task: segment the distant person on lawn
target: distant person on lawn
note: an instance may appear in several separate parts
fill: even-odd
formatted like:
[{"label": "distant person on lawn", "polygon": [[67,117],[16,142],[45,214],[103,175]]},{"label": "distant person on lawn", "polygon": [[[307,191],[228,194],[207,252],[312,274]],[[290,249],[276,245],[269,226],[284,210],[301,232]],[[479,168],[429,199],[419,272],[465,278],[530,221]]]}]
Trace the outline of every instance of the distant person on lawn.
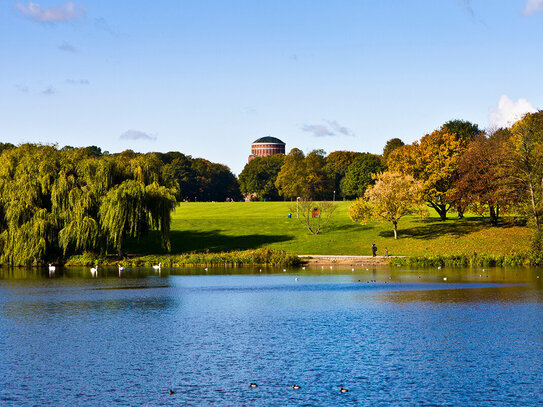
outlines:
[{"label": "distant person on lawn", "polygon": [[377,250],[377,246],[374,244],[372,244],[372,253],[373,257],[376,257]]}]

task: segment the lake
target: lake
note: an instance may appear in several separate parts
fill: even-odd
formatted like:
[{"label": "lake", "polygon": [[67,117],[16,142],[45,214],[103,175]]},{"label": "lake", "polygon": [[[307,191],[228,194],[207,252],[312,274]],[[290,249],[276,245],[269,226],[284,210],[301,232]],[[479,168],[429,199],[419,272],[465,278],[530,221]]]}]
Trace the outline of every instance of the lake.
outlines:
[{"label": "lake", "polygon": [[[410,270],[395,268],[332,270],[328,267],[314,270],[234,269],[163,269],[159,275],[151,269],[126,270],[120,277],[115,269],[100,270],[95,279],[87,269],[59,269],[51,276],[46,269],[0,269],[0,406],[40,405],[61,406],[89,405],[118,406],[186,405],[273,406],[348,406],[411,405],[500,406],[541,405],[543,401],[543,269]],[[350,391],[341,394],[341,386]]]}]

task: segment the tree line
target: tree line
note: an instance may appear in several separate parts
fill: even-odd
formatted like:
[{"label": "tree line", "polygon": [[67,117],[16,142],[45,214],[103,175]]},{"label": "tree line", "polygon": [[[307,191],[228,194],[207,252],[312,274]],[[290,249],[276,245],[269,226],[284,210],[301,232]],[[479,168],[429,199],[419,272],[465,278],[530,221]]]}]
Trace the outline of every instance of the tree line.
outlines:
[{"label": "tree line", "polygon": [[128,238],[141,238],[151,229],[158,230],[163,247],[170,248],[169,231],[172,212],[180,200],[221,200],[241,198],[236,178],[226,166],[201,159],[195,159],[177,152],[141,154],[128,150],[118,154],[104,154],[95,146],[83,148],[66,147],[61,149],[47,145],[25,144],[16,147],[10,144],[0,144],[0,263],[14,265],[37,264],[87,251],[102,253],[114,250],[119,256],[123,256],[123,243]]},{"label": "tree line", "polygon": [[[336,151],[327,155],[323,150],[315,150],[305,155],[299,148],[294,148],[286,155],[279,154],[266,157],[257,157],[247,164],[239,176],[239,184],[242,193],[249,196],[254,200],[291,200],[300,197],[309,197],[316,200],[333,200],[337,195],[338,199],[352,199],[362,195],[367,187],[372,183],[372,174],[385,170],[386,166],[382,157],[374,154],[348,151]],[[400,139],[394,139],[388,144],[401,143]]]},{"label": "tree line", "polygon": [[[501,128],[484,131],[470,121],[452,120],[410,144],[405,144],[398,138],[391,139],[386,144],[381,155],[348,151],[336,151],[327,155],[321,150],[315,150],[306,155],[298,149],[292,149],[288,154],[256,158],[246,165],[239,177],[241,191],[257,200],[292,199],[299,197],[309,197],[315,200],[331,200],[336,196],[341,199],[362,199],[366,208],[353,208],[354,219],[366,218],[376,211],[377,197],[381,200],[399,199],[399,190],[412,192],[403,195],[411,201],[401,210],[396,205],[393,210],[402,214],[420,212],[421,202],[435,210],[443,221],[453,211],[461,218],[466,210],[488,216],[492,224],[496,226],[501,215],[512,211],[526,215],[538,230],[543,223],[543,111],[527,114],[509,128]],[[396,198],[384,193],[388,189],[398,192]],[[380,182],[378,192],[375,188],[375,182]]]}]

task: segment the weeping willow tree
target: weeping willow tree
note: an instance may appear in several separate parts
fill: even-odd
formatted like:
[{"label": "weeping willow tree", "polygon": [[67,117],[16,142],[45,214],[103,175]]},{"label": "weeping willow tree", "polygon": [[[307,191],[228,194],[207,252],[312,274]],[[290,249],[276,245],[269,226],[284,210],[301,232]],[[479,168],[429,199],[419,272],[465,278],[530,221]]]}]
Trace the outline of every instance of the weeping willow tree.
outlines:
[{"label": "weeping willow tree", "polygon": [[58,220],[51,210],[51,190],[55,176],[59,169],[58,151],[54,147],[46,146],[24,145],[22,147],[5,150],[0,157],[0,203],[2,218],[0,222],[0,262],[10,264],[38,264],[55,249],[55,238],[59,228]]},{"label": "weeping willow tree", "polygon": [[123,240],[127,237],[137,238],[144,235],[153,227],[161,231],[163,245],[170,250],[169,233],[171,214],[177,203],[174,194],[170,189],[160,186],[156,182],[147,186],[141,181],[127,180],[110,190],[101,202],[99,214],[101,226],[110,244],[114,245],[120,258],[123,254],[122,249]]},{"label": "weeping willow tree", "polygon": [[169,232],[171,213],[176,206],[175,189],[176,181],[164,178],[163,163],[153,154],[137,154],[132,152],[114,156],[102,156],[89,149],[67,149],[59,150],[54,146],[26,144],[3,151],[0,157],[0,262],[13,265],[42,264],[48,260],[87,250],[105,252],[110,244],[122,255],[122,242],[125,237],[140,238],[153,228],[160,230],[163,245],[169,249]]},{"label": "weeping willow tree", "polygon": [[77,150],[67,161],[59,173],[52,190],[51,198],[54,212],[60,220],[62,226],[58,236],[58,243],[64,255],[69,252],[79,252],[85,250],[93,251],[100,246],[101,240],[100,226],[98,220],[99,199],[103,191],[107,190],[107,172],[99,171],[104,168],[103,161],[79,155]]}]

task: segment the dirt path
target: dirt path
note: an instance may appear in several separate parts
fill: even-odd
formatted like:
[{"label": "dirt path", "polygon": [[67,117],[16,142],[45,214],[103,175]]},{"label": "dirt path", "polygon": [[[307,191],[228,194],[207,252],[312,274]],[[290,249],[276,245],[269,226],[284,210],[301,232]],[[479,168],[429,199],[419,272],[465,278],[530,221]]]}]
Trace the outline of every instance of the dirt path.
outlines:
[{"label": "dirt path", "polygon": [[397,256],[391,256],[387,257],[383,256],[360,256],[338,255],[298,255],[307,265],[333,265],[331,264],[346,266],[378,265],[387,265],[392,257],[399,257]]}]

